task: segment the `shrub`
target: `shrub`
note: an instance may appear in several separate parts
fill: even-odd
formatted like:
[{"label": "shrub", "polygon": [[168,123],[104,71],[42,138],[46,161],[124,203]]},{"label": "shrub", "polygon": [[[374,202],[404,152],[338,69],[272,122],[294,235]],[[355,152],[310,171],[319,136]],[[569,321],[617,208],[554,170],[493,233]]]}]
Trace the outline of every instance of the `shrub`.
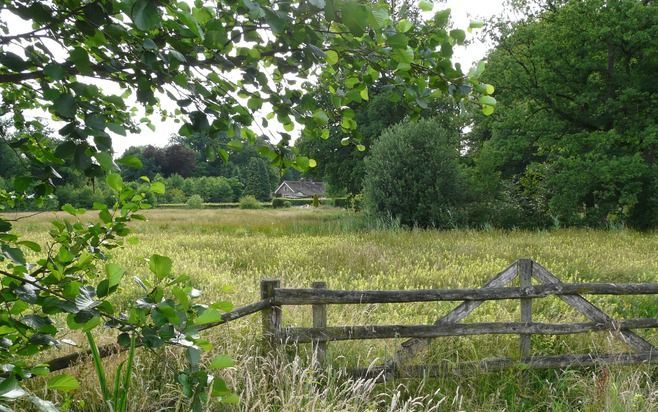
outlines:
[{"label": "shrub", "polygon": [[445,127],[437,118],[413,122],[402,123],[385,130],[372,148],[372,152],[366,160],[366,175],[364,181],[364,203],[368,211],[376,218],[388,218],[399,220],[404,225],[445,228],[454,226],[459,220],[458,208],[464,195],[464,185],[459,163],[458,138],[458,129]]},{"label": "shrub", "polygon": [[170,188],[168,186],[165,195],[168,203],[184,203],[185,201],[185,193],[180,189],[176,187]]},{"label": "shrub", "polygon": [[247,195],[242,197],[241,196],[239,203],[239,207],[242,209],[260,209],[261,205],[259,201],[252,195]]},{"label": "shrub", "polygon": [[204,202],[202,197],[198,195],[192,195],[187,201],[186,203],[188,208],[193,209],[199,209],[203,208],[203,204]]},{"label": "shrub", "polygon": [[272,207],[275,208],[281,208],[285,207],[285,201],[284,199],[279,197],[276,197],[272,199]]},{"label": "shrub", "polygon": [[319,207],[320,203],[318,195],[313,195],[312,200],[312,206],[315,208]]},{"label": "shrub", "polygon": [[350,195],[347,200],[348,200],[347,205],[348,208],[355,212],[358,212],[362,210],[363,206],[363,198],[364,200],[363,194],[357,193],[359,194]]},{"label": "shrub", "polygon": [[283,207],[285,208],[289,208],[292,207],[292,203],[288,200],[285,200],[283,203]]}]

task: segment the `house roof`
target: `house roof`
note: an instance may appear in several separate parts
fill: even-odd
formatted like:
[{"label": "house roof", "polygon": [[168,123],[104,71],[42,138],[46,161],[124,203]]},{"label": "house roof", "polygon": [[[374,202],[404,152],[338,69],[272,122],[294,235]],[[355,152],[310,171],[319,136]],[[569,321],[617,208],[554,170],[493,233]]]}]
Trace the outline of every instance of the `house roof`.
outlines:
[{"label": "house roof", "polygon": [[286,186],[296,195],[302,197],[310,197],[314,195],[323,196],[325,192],[324,182],[302,181],[283,181],[280,186],[276,189],[275,194],[280,193],[282,188]]}]

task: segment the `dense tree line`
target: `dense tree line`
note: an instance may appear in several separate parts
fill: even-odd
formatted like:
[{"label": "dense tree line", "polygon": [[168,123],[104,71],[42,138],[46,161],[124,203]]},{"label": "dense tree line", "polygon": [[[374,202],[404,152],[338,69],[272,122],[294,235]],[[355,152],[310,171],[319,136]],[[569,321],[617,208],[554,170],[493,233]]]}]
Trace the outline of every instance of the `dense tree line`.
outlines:
[{"label": "dense tree line", "polygon": [[[144,146],[137,146],[131,147],[124,152],[121,159],[130,158],[138,159],[143,167],[132,169],[126,168],[122,170],[123,178],[128,181],[137,181],[142,175],[151,178],[176,176],[186,178],[221,177],[228,181],[238,181],[242,187],[245,195],[253,195],[258,199],[263,201],[270,200],[272,192],[280,182],[282,175],[282,170],[274,166],[265,158],[259,154],[257,146],[235,147],[230,155],[226,151],[225,156],[207,157],[207,147],[203,139],[188,139],[183,136],[174,136],[166,147]],[[229,201],[226,196],[213,195],[187,190],[187,196],[198,194],[206,201]],[[268,144],[264,138],[260,138],[258,142],[262,145]],[[294,172],[288,172],[283,177],[295,177]]]},{"label": "dense tree line", "polygon": [[[462,184],[461,195],[452,199],[452,214],[463,224],[474,226],[492,225],[506,227],[590,226],[601,227],[624,225],[640,228],[658,227],[658,168],[656,156],[658,145],[658,83],[654,80],[658,67],[658,5],[654,2],[634,0],[587,0],[583,1],[517,1],[512,3],[526,16],[519,20],[493,19],[489,24],[489,33],[497,43],[489,55],[482,79],[495,87],[497,110],[492,116],[484,116],[478,111],[460,107],[459,114],[473,113],[468,128],[462,128],[461,138],[448,150],[460,152],[458,171]],[[393,133],[401,140],[412,139],[406,135],[419,127],[410,116],[388,102],[379,107],[376,95],[368,107],[356,110],[356,116],[365,119],[372,133],[360,127],[365,143],[376,146],[371,155],[342,148],[334,140],[326,143],[320,139],[301,139],[299,147],[313,155],[318,154],[325,158],[318,168],[310,172],[351,193],[364,189],[364,157],[379,158],[370,162],[365,194],[374,193],[371,184],[391,172],[396,164],[408,163],[407,175],[414,175],[413,167],[420,168],[420,175],[410,180],[400,176],[409,194],[424,190],[431,193],[433,185],[421,178],[428,164],[418,150],[388,150],[386,162],[380,154],[392,138],[378,145],[379,140]],[[399,203],[396,213],[403,221],[415,214]],[[431,200],[414,198],[419,209],[432,209]],[[378,211],[383,198],[370,196],[372,210]],[[439,113],[438,123],[445,124],[447,114],[454,118],[456,111],[451,113]],[[413,224],[434,225],[438,220],[423,218]],[[391,188],[377,195],[398,196]],[[387,127],[400,121],[408,123],[384,131]],[[436,143],[443,145],[441,134],[436,134]],[[425,116],[437,116],[436,112],[425,110]],[[442,196],[436,195],[433,201],[440,205]],[[406,156],[417,159],[416,167]],[[333,133],[341,135],[340,124]],[[455,127],[462,125],[462,119],[457,119]]]}]

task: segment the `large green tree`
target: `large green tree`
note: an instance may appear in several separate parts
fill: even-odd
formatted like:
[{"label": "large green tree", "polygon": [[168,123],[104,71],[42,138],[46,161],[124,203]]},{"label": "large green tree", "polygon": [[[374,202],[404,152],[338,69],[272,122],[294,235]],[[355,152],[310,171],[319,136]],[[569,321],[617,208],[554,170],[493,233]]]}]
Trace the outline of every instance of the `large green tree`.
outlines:
[{"label": "large green tree", "polygon": [[658,85],[654,78],[658,65],[658,5],[654,2],[634,0],[588,0],[556,2],[534,9],[536,13],[521,21],[497,25],[498,43],[490,54],[485,79],[495,85],[500,108],[493,117],[477,119],[470,145],[478,166],[476,182],[484,186],[483,194],[501,193],[499,189],[512,186],[514,195],[523,200],[525,212],[544,222],[549,218],[561,224],[582,225],[630,224],[636,227],[654,227],[658,225],[658,167],[656,160],[658,137]]},{"label": "large green tree", "polygon": [[[53,182],[62,166],[71,166],[92,178],[103,176],[116,197],[113,204],[94,203],[99,220],[83,223],[77,219],[84,211],[68,205],[69,222],[53,222],[51,245],[45,249],[12,231],[12,222],[0,217],[0,271],[2,286],[0,317],[4,330],[0,363],[7,365],[0,389],[0,405],[25,394],[18,381],[44,371],[44,367],[33,367],[28,356],[60,343],[63,328],[50,317],[61,312],[67,316],[67,328],[83,330],[93,353],[104,403],[116,411],[126,410],[134,348],[140,345],[156,348],[168,343],[185,344],[188,366],[177,375],[193,410],[203,410],[209,394],[230,402],[233,398],[217,375],[209,389],[208,373],[200,363],[200,351],[209,347],[198,334],[201,327],[221,321],[221,312],[231,307],[223,301],[208,306],[191,304],[195,295],[187,277],[173,274],[171,259],[154,254],[149,260],[150,278],[139,282],[142,298],[125,308],[125,318],[111,302],[126,273],[124,269],[108,261],[109,251],[121,246],[131,220],[144,218],[139,213],[150,193],[163,194],[164,186],[158,182],[136,186],[124,184],[112,157],[112,140],[117,136],[139,132],[141,126],[153,127],[148,116],[173,117],[181,122],[180,135],[208,139],[208,154],[226,158],[229,147],[252,143],[276,121],[283,129],[278,144],[257,149],[277,166],[311,167],[314,163],[304,156],[292,156],[287,146],[296,127],[305,135],[328,136],[328,116],[308,91],[314,87],[308,79],[320,79],[326,85],[343,128],[353,131],[358,128],[352,107],[368,99],[368,89],[387,72],[393,96],[410,110],[446,94],[461,98],[488,91],[475,72],[468,76],[451,64],[453,46],[464,43],[465,31],[448,28],[449,12],[443,11],[418,24],[406,19],[392,22],[387,3],[367,4],[352,0],[310,0],[275,2],[265,0],[176,2],[165,0],[48,0],[1,0],[0,5],[0,116],[9,119],[18,139],[13,147],[31,167],[14,179],[10,191],[0,190],[0,208],[9,208],[29,198],[42,198],[53,191]],[[113,390],[108,386],[92,332],[101,323],[120,330],[119,343],[128,349],[129,355]],[[34,116],[35,112],[57,119],[61,139],[56,146],[48,144],[43,122]],[[117,162],[121,167],[141,166],[138,158],[126,157]],[[487,95],[480,100],[487,113],[495,101]],[[431,10],[431,2],[420,0],[420,9]],[[31,28],[21,29],[20,19]],[[23,253],[29,249],[39,257]]]}]

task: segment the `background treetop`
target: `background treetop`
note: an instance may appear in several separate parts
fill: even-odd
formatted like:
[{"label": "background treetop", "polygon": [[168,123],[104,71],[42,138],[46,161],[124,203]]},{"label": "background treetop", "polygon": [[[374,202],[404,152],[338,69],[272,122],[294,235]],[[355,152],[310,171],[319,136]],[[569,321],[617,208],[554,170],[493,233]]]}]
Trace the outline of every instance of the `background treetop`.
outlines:
[{"label": "background treetop", "polygon": [[[287,146],[294,128],[301,127],[304,133],[329,137],[328,115],[308,93],[313,79],[321,78],[330,91],[333,108],[342,118],[341,127],[352,132],[356,130],[353,106],[369,99],[369,87],[384,78],[394,101],[419,111],[434,99],[447,94],[462,97],[481,92],[480,103],[488,113],[496,100],[485,94],[492,90],[478,81],[482,65],[466,75],[451,63],[453,46],[464,43],[466,34],[463,30],[449,30],[449,10],[440,11],[425,21],[396,12],[392,18],[388,3],[363,3],[352,0],[317,0],[286,2],[253,1],[187,2],[145,0],[125,1],[2,1],[0,10],[30,22],[33,30],[14,34],[3,17],[0,25],[0,92],[2,96],[0,115],[11,116],[14,126],[19,129],[38,122],[27,115],[30,109],[43,109],[65,124],[58,132],[65,140],[56,148],[57,157],[33,159],[48,166],[70,160],[92,177],[115,168],[111,158],[112,136],[138,131],[140,124],[151,125],[127,102],[134,101],[148,114],[179,118],[182,122],[179,134],[218,142],[207,147],[207,155],[226,157],[230,148],[256,142],[259,135],[267,134],[273,121],[284,129],[277,147],[262,146],[261,150],[278,166],[313,167],[308,158],[291,156]],[[430,1],[420,0],[418,8],[426,13],[434,9]],[[114,95],[102,80],[114,83],[122,91]],[[173,109],[162,103],[165,96],[176,104]],[[264,114],[256,122],[254,113]]]}]

